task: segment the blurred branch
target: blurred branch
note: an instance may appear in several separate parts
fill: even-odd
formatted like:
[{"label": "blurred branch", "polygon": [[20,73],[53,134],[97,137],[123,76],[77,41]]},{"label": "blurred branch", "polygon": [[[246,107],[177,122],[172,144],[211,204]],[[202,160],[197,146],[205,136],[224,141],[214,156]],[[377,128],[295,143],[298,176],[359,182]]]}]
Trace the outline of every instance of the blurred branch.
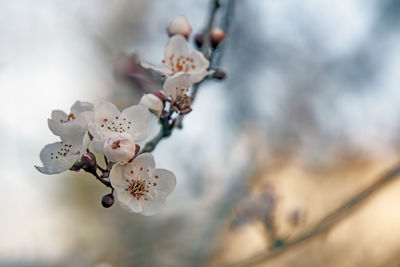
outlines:
[{"label": "blurred branch", "polygon": [[312,229],[292,240],[288,241],[284,241],[278,245],[273,246],[268,253],[261,253],[249,259],[228,266],[247,266],[265,262],[274,258],[307,241],[312,239],[320,234],[325,233],[334,227],[338,225],[341,221],[354,212],[364,204],[365,204],[366,200],[381,189],[387,184],[397,178],[400,173],[400,164],[384,174],[375,182],[371,185],[355,195],[336,209],[320,220]]}]

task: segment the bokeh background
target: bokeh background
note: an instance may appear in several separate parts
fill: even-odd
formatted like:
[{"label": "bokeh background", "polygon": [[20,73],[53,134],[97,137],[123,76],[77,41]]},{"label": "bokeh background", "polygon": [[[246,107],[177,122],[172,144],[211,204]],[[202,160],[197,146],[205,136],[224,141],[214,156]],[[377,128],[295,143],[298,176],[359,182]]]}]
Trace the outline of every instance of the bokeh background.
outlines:
[{"label": "bokeh background", "polygon": [[[400,32],[400,2],[395,0],[236,0],[231,27],[224,44],[224,53],[220,67],[227,71],[228,77],[224,82],[208,81],[202,84],[191,113],[184,119],[184,127],[158,145],[154,153],[158,167],[170,169],[177,175],[178,185],[161,214],[150,217],[126,213],[117,203],[111,209],[102,209],[100,199],[108,191],[88,174],[68,172],[52,176],[41,175],[32,167],[39,162],[39,152],[44,145],[57,140],[48,130],[46,121],[53,109],[68,110],[77,99],[96,103],[107,98],[123,108],[137,103],[144,91],[161,89],[160,83],[152,75],[146,78],[126,77],[123,66],[134,59],[160,63],[167,37],[164,27],[176,15],[187,15],[196,34],[204,28],[211,7],[206,0],[189,1],[179,0],[89,0],[85,1],[39,0],[0,0],[0,192],[2,203],[0,210],[0,266],[219,266],[241,262],[268,251],[273,238],[289,240],[308,230],[321,218],[376,179],[378,175],[398,164],[400,143],[400,90]],[[394,181],[374,195],[362,206],[331,230],[267,262],[259,262],[258,266],[399,266],[400,262],[400,181]],[[158,130],[155,118],[152,132]]]}]

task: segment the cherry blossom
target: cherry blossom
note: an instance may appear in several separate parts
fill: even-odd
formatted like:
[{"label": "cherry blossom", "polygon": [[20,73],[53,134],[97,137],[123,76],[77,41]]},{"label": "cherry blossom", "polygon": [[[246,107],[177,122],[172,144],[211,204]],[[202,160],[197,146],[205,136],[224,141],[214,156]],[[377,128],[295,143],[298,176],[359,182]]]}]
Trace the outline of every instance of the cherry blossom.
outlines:
[{"label": "cherry blossom", "polygon": [[143,141],[149,134],[149,125],[150,113],[147,108],[146,108],[141,105],[135,105],[127,108],[120,112],[112,103],[105,101],[100,103],[96,106],[94,118],[93,122],[89,124],[89,131],[93,138],[93,148],[95,152],[102,152],[106,140],[112,135],[116,133],[126,133],[131,134],[135,142]]},{"label": "cherry blossom", "polygon": [[80,160],[81,156],[85,153],[89,143],[89,138],[87,134],[85,134],[81,142],[77,143],[65,142],[64,141],[52,143],[47,145],[41,150],[40,155],[40,159],[43,163],[43,167],[35,166],[38,171],[44,174],[55,174],[63,172],[70,169],[74,164],[76,162]]},{"label": "cherry blossom", "polygon": [[210,64],[203,54],[197,51],[189,52],[187,43],[184,37],[180,35],[174,35],[168,41],[164,51],[164,58],[161,62],[165,65],[162,67],[155,67],[143,62],[140,64],[145,68],[152,69],[159,72],[168,78],[179,72],[183,72],[188,75],[191,82],[194,83],[200,82],[202,79],[210,73],[207,70]]},{"label": "cherry blossom", "polygon": [[159,212],[165,204],[166,197],[173,192],[176,185],[176,176],[170,171],[162,169],[155,169],[155,164],[153,156],[149,153],[145,153],[138,156],[130,163],[122,165],[123,164],[117,164],[113,166],[110,175],[110,181],[117,193],[118,200],[123,208],[135,213],[140,213],[144,215],[153,215]]},{"label": "cherry blossom", "polygon": [[83,137],[87,131],[88,125],[93,119],[94,105],[88,102],[76,101],[71,108],[71,112],[67,115],[64,111],[58,110],[52,111],[51,117],[48,121],[48,125],[50,129],[56,136],[60,136],[61,140],[68,143],[73,143],[78,144],[82,142]]},{"label": "cherry blossom", "polygon": [[136,151],[136,147],[135,142],[133,138],[130,134],[126,133],[115,133],[111,134],[104,144],[103,151],[104,149],[104,154],[107,158],[109,160],[114,163],[119,162],[124,163],[130,161],[134,156]]},{"label": "cherry blossom", "polygon": [[163,86],[163,91],[165,92],[166,96],[170,97],[172,101],[174,101],[179,97],[185,96],[187,92],[190,87],[191,87],[192,83],[189,76],[183,72],[180,72],[175,74],[166,80]]}]

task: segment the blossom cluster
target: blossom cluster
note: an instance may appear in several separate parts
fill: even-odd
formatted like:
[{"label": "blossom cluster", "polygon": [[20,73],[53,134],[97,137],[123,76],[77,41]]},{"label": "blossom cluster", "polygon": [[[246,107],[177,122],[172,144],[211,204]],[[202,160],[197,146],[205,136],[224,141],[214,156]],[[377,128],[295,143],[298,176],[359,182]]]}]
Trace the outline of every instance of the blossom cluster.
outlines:
[{"label": "blossom cluster", "polygon": [[[141,99],[139,104],[131,106],[121,111],[111,103],[107,101],[100,102],[96,106],[88,102],[76,101],[68,114],[60,110],[54,110],[48,120],[48,126],[52,133],[59,137],[59,141],[45,146],[40,152],[40,156],[43,166],[35,166],[38,171],[45,174],[57,174],[68,170],[77,171],[83,170],[94,175],[101,182],[112,189],[111,193],[103,197],[102,201],[103,207],[110,207],[114,202],[114,190],[122,207],[132,212],[150,215],[157,213],[165,204],[165,200],[172,192],[176,185],[176,178],[172,171],[161,169],[156,169],[154,158],[148,149],[139,146],[138,142],[145,141],[150,135],[149,125],[150,117],[154,115],[159,118],[162,125],[166,123],[170,125],[172,120],[178,116],[186,114],[191,111],[191,98],[188,92],[192,85],[201,81],[213,72],[208,70],[210,62],[200,51],[189,52],[187,39],[191,32],[191,28],[185,17],[176,17],[168,26],[169,39],[165,47],[162,67],[155,67],[145,63],[140,64],[146,69],[151,69],[160,73],[165,79],[162,90],[151,94],[145,94]],[[100,153],[104,155],[106,167],[101,167],[96,160],[95,153]]]}]

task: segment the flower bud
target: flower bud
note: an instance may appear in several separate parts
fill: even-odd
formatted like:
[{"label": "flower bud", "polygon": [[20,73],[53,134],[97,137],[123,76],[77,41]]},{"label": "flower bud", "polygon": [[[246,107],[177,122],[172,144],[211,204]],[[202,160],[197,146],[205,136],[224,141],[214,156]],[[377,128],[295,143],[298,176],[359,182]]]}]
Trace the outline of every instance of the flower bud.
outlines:
[{"label": "flower bud", "polygon": [[195,43],[198,48],[201,48],[204,42],[204,35],[200,33],[198,34],[196,34],[194,38]]},{"label": "flower bud", "polygon": [[94,154],[90,152],[85,152],[82,156],[79,162],[78,160],[69,170],[78,171],[81,169],[83,169],[90,172],[92,171],[96,171],[97,169],[97,165],[96,158]]},{"label": "flower bud", "polygon": [[225,34],[223,30],[220,28],[213,28],[210,33],[211,44],[214,49],[218,46],[221,41],[225,38]]},{"label": "flower bud", "polygon": [[112,206],[114,203],[114,195],[110,193],[111,194],[104,195],[101,201],[102,205],[104,208],[108,208]]},{"label": "flower bud", "polygon": [[226,78],[226,72],[220,69],[216,69],[214,73],[212,74],[212,78],[219,80],[222,80]]},{"label": "flower bud", "polygon": [[167,27],[167,31],[170,37],[171,36],[179,34],[182,35],[187,39],[191,33],[192,29],[190,24],[186,17],[184,16],[177,16],[170,21]]},{"label": "flower bud", "polygon": [[130,134],[126,133],[115,133],[108,138],[104,144],[103,150],[105,155],[109,161],[116,163],[118,162],[125,163],[134,157],[136,148],[135,143],[133,138]]},{"label": "flower bud", "polygon": [[[150,113],[151,112],[159,118],[164,108],[164,104],[162,100],[157,96],[154,94],[153,94],[149,93],[151,94],[146,94],[142,96],[139,103],[149,109]],[[160,92],[159,95],[161,96]]]}]

